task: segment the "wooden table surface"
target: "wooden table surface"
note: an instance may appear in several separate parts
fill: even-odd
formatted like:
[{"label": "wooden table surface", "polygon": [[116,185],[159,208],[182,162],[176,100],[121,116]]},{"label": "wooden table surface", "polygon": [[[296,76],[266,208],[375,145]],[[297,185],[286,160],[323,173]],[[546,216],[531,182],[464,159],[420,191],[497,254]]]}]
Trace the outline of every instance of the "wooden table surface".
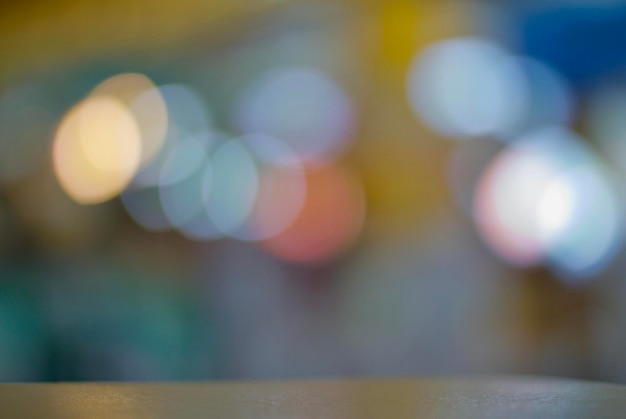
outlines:
[{"label": "wooden table surface", "polygon": [[626,386],[584,381],[526,377],[483,377],[477,378],[375,379],[351,380],[165,383],[66,383],[44,384],[0,384],[0,417],[5,418],[254,418],[473,418],[566,418],[589,417],[597,418],[626,417]]}]

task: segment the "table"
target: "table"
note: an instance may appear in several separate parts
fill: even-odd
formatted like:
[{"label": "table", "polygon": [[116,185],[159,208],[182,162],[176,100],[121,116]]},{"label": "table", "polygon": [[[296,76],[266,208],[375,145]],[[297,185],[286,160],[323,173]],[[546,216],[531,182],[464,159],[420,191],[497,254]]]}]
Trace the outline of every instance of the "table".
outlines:
[{"label": "table", "polygon": [[257,418],[489,418],[566,418],[589,417],[599,418],[626,417],[626,386],[604,383],[548,378],[524,377],[474,377],[460,378],[389,379],[232,382],[144,383],[61,383],[39,384],[0,384],[0,417],[5,418]]}]

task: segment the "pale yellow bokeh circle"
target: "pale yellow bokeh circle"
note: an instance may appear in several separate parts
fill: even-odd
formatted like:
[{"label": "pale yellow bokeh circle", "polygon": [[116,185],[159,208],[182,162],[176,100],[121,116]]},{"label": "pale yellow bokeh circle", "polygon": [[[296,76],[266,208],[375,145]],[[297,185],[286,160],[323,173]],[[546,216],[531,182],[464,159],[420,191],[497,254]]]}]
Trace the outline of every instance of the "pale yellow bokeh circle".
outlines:
[{"label": "pale yellow bokeh circle", "polygon": [[105,96],[90,96],[69,111],[60,124],[54,138],[52,154],[55,173],[64,191],[77,202],[84,204],[95,204],[112,198],[121,192],[130,182],[141,164],[142,147],[141,134],[137,123],[131,112],[121,101]]},{"label": "pale yellow bokeh circle", "polygon": [[168,124],[168,114],[165,102],[159,90],[151,80],[143,74],[135,73],[124,73],[106,79],[92,90],[88,97],[111,97],[117,99],[125,105],[134,117],[140,132],[142,145],[141,162],[143,164],[148,162],[154,158],[162,148],[166,137]]}]

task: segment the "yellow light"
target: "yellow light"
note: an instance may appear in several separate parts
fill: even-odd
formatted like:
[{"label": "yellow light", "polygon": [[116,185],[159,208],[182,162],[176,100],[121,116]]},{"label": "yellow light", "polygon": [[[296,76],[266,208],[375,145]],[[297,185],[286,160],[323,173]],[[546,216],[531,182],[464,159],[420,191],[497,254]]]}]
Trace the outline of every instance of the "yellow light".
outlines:
[{"label": "yellow light", "polygon": [[161,149],[166,138],[168,123],[168,114],[166,104],[159,90],[149,78],[141,74],[135,73],[125,73],[108,78],[91,91],[89,97],[112,97],[123,103],[132,114],[138,126],[141,136],[141,164],[146,163],[153,159]]},{"label": "yellow light", "polygon": [[157,87],[153,88],[139,95],[133,102],[130,108],[141,132],[141,140],[142,146],[141,163],[146,164],[156,157],[163,147],[166,138],[168,127],[168,111],[162,95]]},{"label": "yellow light", "polygon": [[115,196],[128,185],[138,168],[141,161],[141,138],[140,131],[132,114],[122,102],[107,96],[91,96],[69,111],[60,124],[53,143],[53,164],[56,175],[63,189],[72,199],[83,204],[93,204],[105,201]]},{"label": "yellow light", "polygon": [[155,87],[154,83],[147,77],[138,73],[124,73],[106,79],[93,89],[89,95],[93,97],[98,96],[112,96],[119,100],[128,106],[141,94]]}]

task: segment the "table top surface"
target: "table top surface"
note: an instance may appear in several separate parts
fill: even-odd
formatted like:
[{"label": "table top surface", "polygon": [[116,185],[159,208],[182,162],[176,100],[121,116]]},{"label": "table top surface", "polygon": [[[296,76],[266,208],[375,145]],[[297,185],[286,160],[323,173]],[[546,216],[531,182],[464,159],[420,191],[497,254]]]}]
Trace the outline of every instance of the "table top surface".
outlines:
[{"label": "table top surface", "polygon": [[43,384],[0,384],[0,410],[2,417],[57,418],[314,418],[476,418],[527,418],[626,417],[626,386],[586,381],[528,377],[476,377],[468,378],[380,379],[348,380],[157,383],[65,383]]}]

